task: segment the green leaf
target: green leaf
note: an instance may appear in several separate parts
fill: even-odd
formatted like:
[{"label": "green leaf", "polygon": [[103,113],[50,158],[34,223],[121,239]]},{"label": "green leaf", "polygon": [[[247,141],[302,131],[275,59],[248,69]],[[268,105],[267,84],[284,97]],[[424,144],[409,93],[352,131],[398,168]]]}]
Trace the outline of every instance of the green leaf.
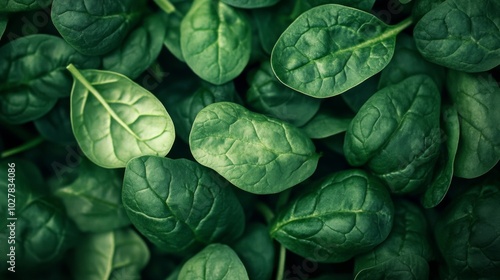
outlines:
[{"label": "green leaf", "polygon": [[201,78],[211,83],[219,85],[227,82],[238,76],[243,70],[249,61],[251,50],[251,31],[250,22],[244,13],[216,0],[196,0],[182,21],[181,26],[181,47],[184,58],[189,67]]},{"label": "green leaf", "polygon": [[50,6],[52,0],[0,0],[0,13],[8,13],[28,11],[38,10],[46,7]]},{"label": "green leaf", "polygon": [[343,262],[349,260],[355,255],[369,251],[386,239],[392,228],[394,209],[389,193],[383,185],[376,179],[362,170],[348,170],[333,174],[313,185],[306,188],[279,213],[271,226],[270,235],[291,251],[313,261],[322,262]]},{"label": "green leaf", "polygon": [[346,131],[352,119],[352,117],[344,114],[340,112],[336,112],[325,108],[322,108],[310,121],[300,128],[306,133],[306,135],[313,139],[321,139],[336,135]]},{"label": "green leaf", "polygon": [[81,231],[86,232],[103,232],[113,230],[130,224],[130,222],[121,201],[122,173],[120,170],[112,170],[102,168],[85,159],[80,165],[78,178],[69,185],[59,189],[54,194],[61,198],[65,205],[67,213],[74,221]]},{"label": "green leaf", "polygon": [[439,89],[443,89],[446,78],[446,73],[444,68],[435,64],[429,62],[424,59],[418,51],[413,38],[403,33],[397,37],[395,53],[391,61],[384,69],[381,73],[378,89],[400,82],[406,78],[413,75],[424,74],[429,75],[435,82]]},{"label": "green leaf", "polygon": [[455,163],[455,175],[459,177],[468,178],[473,178],[481,176],[490,170],[497,164],[500,159],[500,112],[498,109],[500,102],[500,87],[498,83],[491,74],[487,73],[472,74],[456,71],[448,71],[447,85],[448,91],[455,105],[459,116],[460,128],[460,138]]},{"label": "green leaf", "polygon": [[173,12],[165,16],[166,17],[166,21],[165,25],[166,31],[164,42],[164,44],[169,51],[178,59],[181,61],[184,61],[184,59],[181,48],[180,35],[180,28],[182,20],[189,10],[192,4],[192,1],[184,1],[176,4],[176,10]]},{"label": "green leaf", "polygon": [[242,8],[249,9],[266,7],[274,5],[280,1],[278,0],[222,0],[220,1],[224,3],[238,8]]},{"label": "green leaf", "polygon": [[66,145],[75,144],[76,140],[73,134],[71,125],[70,108],[70,98],[61,98],[51,110],[44,116],[34,121],[34,124],[38,132],[46,139],[52,142],[61,144]]},{"label": "green leaf", "polygon": [[434,174],[433,180],[421,198],[422,205],[426,208],[431,208],[437,206],[444,198],[450,186],[453,177],[455,158],[459,143],[459,133],[460,129],[458,116],[456,108],[452,106],[442,106],[442,115],[443,139],[445,145],[441,149],[440,155],[436,164],[437,169]]},{"label": "green leaf", "polygon": [[136,158],[130,161],[126,168],[124,179],[122,195],[123,203],[130,219],[137,229],[155,245],[165,251],[180,254],[194,253],[204,245],[216,242],[230,242],[237,238],[243,233],[245,219],[241,205],[235,196],[229,184],[223,180],[210,170],[194,162],[184,159],[173,160],[166,158],[145,156]]},{"label": "green leaf", "polygon": [[7,122],[16,124],[23,123],[39,118],[51,110],[56,103],[58,98],[68,96],[71,91],[71,80],[65,70],[66,65],[73,63],[79,67],[86,68],[98,67],[100,62],[98,58],[81,55],[60,38],[52,35],[37,34],[23,37],[8,43],[0,48],[0,119]]},{"label": "green leaf", "polygon": [[354,112],[358,112],[359,110],[370,97],[377,92],[380,75],[378,74],[371,77],[360,84],[343,93],[341,96],[344,101],[350,109]]},{"label": "green leaf", "polygon": [[277,193],[294,186],[311,176],[316,168],[319,157],[311,140],[299,129],[284,122],[251,112],[238,104],[226,102],[220,102],[209,105],[199,112],[195,120],[190,134],[189,145],[194,158],[203,165],[212,168],[234,185],[246,191],[257,194],[266,194]]},{"label": "green leaf", "polygon": [[80,242],[75,251],[71,266],[74,279],[79,280],[123,279],[137,280],[141,279],[140,273],[149,261],[150,255],[148,248],[146,244],[137,233],[131,229],[118,230],[88,235]]},{"label": "green leaf", "polygon": [[121,46],[114,50],[110,53],[103,57],[103,69],[120,73],[132,79],[136,78],[150,66],[157,58],[163,46],[164,38],[166,34],[166,23],[161,12],[148,16],[140,26],[130,33]]},{"label": "green leaf", "polygon": [[357,279],[392,279],[395,277],[399,279],[428,279],[429,269],[428,261],[433,257],[433,250],[431,244],[431,239],[430,230],[425,215],[419,207],[408,201],[404,200],[397,200],[394,204],[395,209],[394,222],[391,232],[387,238],[373,250],[365,254],[360,255],[355,258],[355,264],[354,273]]},{"label": "green leaf", "polygon": [[178,279],[194,279],[227,280],[249,280],[247,273],[243,264],[234,251],[228,246],[220,244],[211,244],[188,260],[183,266],[179,274]]},{"label": "green leaf", "polygon": [[438,6],[442,3],[446,1],[444,0],[416,0],[414,3],[411,14],[413,18],[417,21],[421,19],[424,15]]},{"label": "green leaf", "polygon": [[115,168],[124,167],[130,159],[143,155],[156,155],[165,156],[170,150],[174,142],[175,132],[173,123],[169,115],[159,100],[149,92],[121,74],[106,71],[92,70],[78,70],[71,64],[68,69],[74,77],[74,83],[71,98],[71,120],[74,133],[80,147],[86,156],[97,165],[107,168]]},{"label": "green leaf", "polygon": [[268,228],[262,224],[258,223],[254,223],[249,225],[242,237],[238,239],[238,241],[231,246],[237,254],[246,268],[249,278],[249,279],[262,280],[270,280],[274,269],[274,257],[275,255],[273,242],[268,232]]},{"label": "green leaf", "polygon": [[118,47],[125,38],[130,30],[139,20],[145,8],[145,0],[117,0],[113,1],[85,0],[76,0],[72,1],[62,0],[54,0],[52,5],[51,14],[51,18],[54,25],[64,39],[72,46],[81,53],[89,55],[101,55],[109,52]]},{"label": "green leaf", "polygon": [[[187,143],[189,138],[190,131],[197,114],[205,107],[213,103],[225,101],[240,103],[242,102],[235,89],[233,82],[229,82],[221,85],[215,85],[202,81],[196,90],[188,90],[180,89],[174,85],[171,90],[167,89],[166,95],[162,99],[167,109],[171,114],[173,120],[176,126],[176,134]],[[188,80],[182,80],[178,83],[186,83]],[[194,84],[192,78],[189,83]],[[195,76],[193,80],[197,80]]]},{"label": "green leaf", "polygon": [[418,192],[431,178],[433,170],[439,151],[441,141],[439,125],[440,111],[440,93],[432,79],[425,75],[416,75],[405,79],[399,83],[387,87],[374,94],[363,106],[358,112],[352,121],[345,136],[344,151],[347,161],[354,166],[367,165],[374,175],[384,181],[393,193],[407,193]]},{"label": "green leaf", "polygon": [[6,28],[8,21],[8,19],[6,15],[4,14],[0,14],[0,39],[1,39]]},{"label": "green leaf", "polygon": [[248,77],[250,87],[247,92],[246,99],[249,106],[259,112],[282,120],[290,123],[296,126],[302,126],[314,116],[320,107],[321,100],[306,96],[287,87],[280,83],[273,74],[269,61],[264,61],[257,70]]},{"label": "green leaf", "polygon": [[446,67],[465,72],[480,72],[489,70],[500,65],[500,16],[500,2],[488,0],[478,0],[473,2],[466,0],[447,0],[423,16],[416,25],[413,33],[418,49],[427,60]]},{"label": "green leaf", "polygon": [[457,197],[447,206],[435,225],[435,234],[436,242],[446,266],[447,279],[495,279],[500,273],[500,239],[497,234],[500,230],[500,215],[498,215],[498,205],[500,205],[500,188],[497,181],[495,184],[482,184],[474,186],[461,195]]},{"label": "green leaf", "polygon": [[372,14],[349,7],[333,4],[313,8],[302,14],[285,30],[274,47],[271,56],[271,63],[274,73],[281,82],[295,90],[317,98],[324,98],[338,95],[355,86],[379,72],[388,64],[392,57],[395,47],[396,35],[411,24],[411,18],[393,26],[388,26]]}]

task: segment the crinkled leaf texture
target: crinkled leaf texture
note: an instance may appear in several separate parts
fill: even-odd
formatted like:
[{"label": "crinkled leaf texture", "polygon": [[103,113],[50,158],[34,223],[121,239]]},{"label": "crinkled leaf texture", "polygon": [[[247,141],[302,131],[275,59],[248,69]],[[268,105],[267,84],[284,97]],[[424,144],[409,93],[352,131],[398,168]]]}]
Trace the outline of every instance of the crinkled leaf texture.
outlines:
[{"label": "crinkled leaf texture", "polygon": [[425,75],[414,75],[394,85],[389,86],[375,93],[362,107],[351,122],[345,137],[344,150],[346,158],[351,165],[358,166],[366,164],[372,173],[384,181],[393,193],[403,193],[418,192],[431,178],[435,162],[439,154],[441,141],[440,136],[440,93],[432,79]]},{"label": "crinkled leaf texture", "polygon": [[173,123],[168,113],[159,100],[148,91],[121,74],[107,71],[91,70],[78,70],[71,64],[68,68],[75,78],[71,97],[71,120],[74,134],[80,147],[86,156],[97,165],[107,168],[116,168],[125,167],[128,161],[135,157],[143,155],[155,155],[164,156],[171,150],[175,137],[175,131]]},{"label": "crinkled leaf texture", "polygon": [[180,254],[194,253],[205,245],[216,242],[230,242],[240,236],[244,229],[245,217],[240,203],[232,191],[231,186],[214,172],[202,166],[195,162],[184,159],[175,160],[167,158],[148,156],[136,158],[130,161],[126,168],[122,193],[122,198],[124,206],[130,219],[137,229],[154,244],[165,251]]},{"label": "crinkled leaf texture", "polygon": [[94,68],[99,66],[100,60],[95,57],[84,56],[77,52],[60,37],[42,34],[36,34],[19,38],[6,44],[0,48],[0,119],[9,123],[25,123],[39,118],[50,111],[60,97],[69,96],[71,89],[71,80],[64,68],[71,62],[78,67],[87,68]]},{"label": "crinkled leaf texture", "polygon": [[446,208],[436,223],[435,234],[437,245],[447,266],[444,270],[447,275],[446,279],[496,279],[500,273],[500,239],[498,235],[500,231],[500,213],[498,209],[500,202],[500,187],[497,182],[493,183],[478,185],[468,190],[460,196],[455,198]]},{"label": "crinkled leaf texture", "polygon": [[130,30],[139,20],[142,13],[145,7],[146,0],[74,0],[70,1],[64,0],[54,0],[52,5],[51,14],[51,18],[54,25],[64,39],[72,46],[81,53],[89,55],[101,55],[109,52],[119,46]]},{"label": "crinkled leaf texture", "polygon": [[72,272],[75,280],[125,279],[136,280],[141,279],[140,273],[149,261],[150,255],[147,245],[135,231],[131,229],[118,230],[86,235],[80,242],[75,251],[72,263]]},{"label": "crinkled leaf texture", "polygon": [[427,60],[456,70],[468,72],[483,72],[500,65],[500,16],[500,2],[495,0],[447,0],[423,16],[416,25],[413,33],[418,49]]},{"label": "crinkled leaf texture", "polygon": [[281,82],[295,90],[317,98],[325,98],[340,94],[357,85],[382,70],[391,60],[395,47],[396,35],[412,22],[408,20],[394,26],[388,26],[372,14],[342,5],[330,4],[313,8],[300,15],[283,33],[274,47],[271,56],[271,62],[274,73]]},{"label": "crinkled leaf texture", "polygon": [[116,229],[130,224],[130,222],[121,201],[122,178],[122,174],[121,170],[113,169],[111,170],[100,167],[85,159],[81,163],[79,170],[78,178],[70,184],[59,189],[54,194],[61,198],[65,205],[67,213],[74,221],[80,230],[84,232],[103,232]]},{"label": "crinkled leaf texture", "polygon": [[271,225],[270,234],[274,238],[289,250],[311,260],[319,262],[337,263],[346,261],[358,254],[367,252],[386,239],[390,232],[392,227],[394,212],[393,204],[387,189],[375,178],[361,170],[347,170],[330,175],[316,184],[305,189],[280,212]]},{"label": "crinkled leaf texture", "polygon": [[182,21],[180,36],[182,54],[189,67],[201,78],[211,83],[219,85],[227,82],[238,76],[243,70],[249,61],[251,50],[251,28],[250,23],[246,16],[243,12],[216,0],[196,0]]},{"label": "crinkled leaf texture", "polygon": [[498,83],[491,74],[487,73],[469,74],[457,71],[448,71],[447,88],[458,112],[460,125],[460,138],[455,163],[455,173],[456,177],[471,178],[479,177],[493,168],[500,161],[500,87]]},{"label": "crinkled leaf texture", "polygon": [[252,112],[240,105],[228,102],[220,102],[209,105],[199,112],[194,122],[190,136],[189,143],[191,151],[196,161],[216,171],[234,185],[246,191],[257,194],[266,194],[277,193],[292,187],[308,178],[315,171],[319,157],[315,152],[315,147],[311,140],[299,129],[287,123]]},{"label": "crinkled leaf texture", "polygon": [[245,267],[234,251],[226,245],[220,244],[211,244],[189,259],[183,266],[179,274],[178,279],[199,279],[222,280],[249,280]]},{"label": "crinkled leaf texture", "polygon": [[373,250],[367,253],[356,257],[355,262],[355,271],[356,279],[387,279],[399,275],[400,279],[420,279],[424,280],[428,279],[429,273],[429,266],[428,262],[433,256],[433,250],[431,244],[431,237],[430,230],[423,212],[417,205],[405,200],[399,200],[394,203],[395,211],[394,222],[391,232],[387,238]]},{"label": "crinkled leaf texture", "polygon": [[8,13],[28,11],[36,10],[47,7],[51,4],[52,0],[0,0],[0,13]]}]

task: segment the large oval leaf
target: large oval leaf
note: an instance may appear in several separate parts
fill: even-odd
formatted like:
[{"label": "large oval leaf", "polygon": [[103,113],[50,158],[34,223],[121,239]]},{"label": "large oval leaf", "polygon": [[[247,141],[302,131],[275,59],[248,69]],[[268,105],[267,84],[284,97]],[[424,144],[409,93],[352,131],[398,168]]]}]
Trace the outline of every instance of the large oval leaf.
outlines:
[{"label": "large oval leaf", "polygon": [[176,160],[158,157],[145,156],[132,159],[127,166],[124,178],[122,197],[126,211],[135,227],[154,244],[165,251],[179,254],[194,253],[205,245],[215,242],[230,242],[237,238],[243,233],[245,218],[241,205],[232,191],[232,186],[212,171],[195,162],[184,159]]},{"label": "large oval leaf", "polygon": [[58,98],[69,95],[71,91],[71,78],[64,69],[70,62],[81,68],[93,68],[98,67],[100,62],[98,58],[85,56],[77,52],[61,38],[54,36],[41,34],[37,34],[20,38],[10,42],[0,48],[0,119],[10,123],[24,123],[38,118],[47,113],[56,103]]},{"label": "large oval leaf", "polygon": [[233,79],[241,73],[249,61],[251,50],[251,29],[249,21],[243,13],[217,0],[196,0],[182,21],[180,37],[182,53],[186,62],[193,71],[204,80],[216,84],[223,84]]},{"label": "large oval leaf", "polygon": [[394,211],[393,205],[388,191],[377,179],[360,170],[347,170],[330,175],[314,185],[306,188],[277,215],[270,229],[270,235],[291,251],[316,262],[344,262],[357,254],[366,252],[385,240],[391,231]]},{"label": "large oval leaf", "polygon": [[195,159],[200,163],[215,170],[234,185],[246,191],[258,194],[278,193],[301,182],[310,176],[315,170],[319,157],[311,140],[299,129],[287,123],[258,114],[249,111],[240,105],[228,102],[220,102],[209,105],[199,112],[194,122],[189,141],[191,151]]},{"label": "large oval leaf", "polygon": [[424,15],[414,28],[414,37],[418,48],[422,55],[430,61],[456,70],[468,72],[480,72],[489,70],[500,65],[500,16],[500,2],[493,0],[448,0]]},{"label": "large oval leaf", "polygon": [[227,280],[249,280],[245,267],[234,251],[228,246],[220,244],[211,244],[187,261],[183,266],[179,274],[178,279],[194,279]]},{"label": "large oval leaf", "polygon": [[324,98],[337,95],[357,85],[382,70],[391,60],[395,46],[396,35],[410,24],[411,20],[406,20],[395,26],[388,26],[372,14],[341,5],[331,4],[312,8],[297,18],[285,31],[278,40],[271,54],[271,61],[274,72],[280,81],[293,89],[308,95],[319,98]]},{"label": "large oval leaf", "polygon": [[125,167],[128,161],[135,157],[143,155],[158,155],[165,156],[170,150],[174,142],[175,132],[173,123],[168,113],[161,103],[155,96],[126,77],[120,74],[106,71],[92,70],[79,71],[71,64],[67,69],[74,75],[74,83],[71,95],[71,119],[74,135],[80,147],[86,156],[96,164],[106,168],[114,168]]}]

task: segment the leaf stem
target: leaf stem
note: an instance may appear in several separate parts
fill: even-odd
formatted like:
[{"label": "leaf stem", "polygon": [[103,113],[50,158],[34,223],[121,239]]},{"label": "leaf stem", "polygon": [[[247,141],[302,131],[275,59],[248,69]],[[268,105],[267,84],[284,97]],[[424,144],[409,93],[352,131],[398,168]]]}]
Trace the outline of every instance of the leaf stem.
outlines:
[{"label": "leaf stem", "polygon": [[282,245],[280,243],[280,250],[279,255],[277,272],[276,276],[276,280],[283,280],[284,274],[284,270],[286,258],[286,248]]},{"label": "leaf stem", "polygon": [[258,202],[255,206],[258,212],[262,214],[262,215],[266,221],[267,225],[268,223],[269,225],[274,217],[274,214],[269,207],[265,204],[261,202]]},{"label": "leaf stem", "polygon": [[153,0],[162,10],[168,14],[169,14],[176,11],[175,6],[168,0]]},{"label": "leaf stem", "polygon": [[410,26],[413,22],[413,18],[411,16],[396,24],[392,26],[392,30],[396,32],[396,34],[398,34],[405,29]]},{"label": "leaf stem", "polygon": [[38,145],[44,141],[43,137],[39,136],[19,146],[5,151],[0,154],[0,158],[6,158],[13,155],[17,154],[30,149]]}]

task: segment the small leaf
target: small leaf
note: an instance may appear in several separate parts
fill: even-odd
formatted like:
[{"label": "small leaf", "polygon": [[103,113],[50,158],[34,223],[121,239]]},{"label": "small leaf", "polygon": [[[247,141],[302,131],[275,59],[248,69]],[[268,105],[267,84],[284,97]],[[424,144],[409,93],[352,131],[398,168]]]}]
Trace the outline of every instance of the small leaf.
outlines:
[{"label": "small leaf", "polygon": [[169,115],[161,103],[155,96],[126,77],[120,74],[106,71],[92,70],[78,70],[71,64],[68,69],[74,77],[74,83],[71,98],[71,120],[74,134],[80,147],[86,156],[96,164],[106,168],[114,168],[125,167],[128,161],[135,157],[143,155],[156,155],[165,156],[170,150],[174,142],[175,132],[173,123]]}]

